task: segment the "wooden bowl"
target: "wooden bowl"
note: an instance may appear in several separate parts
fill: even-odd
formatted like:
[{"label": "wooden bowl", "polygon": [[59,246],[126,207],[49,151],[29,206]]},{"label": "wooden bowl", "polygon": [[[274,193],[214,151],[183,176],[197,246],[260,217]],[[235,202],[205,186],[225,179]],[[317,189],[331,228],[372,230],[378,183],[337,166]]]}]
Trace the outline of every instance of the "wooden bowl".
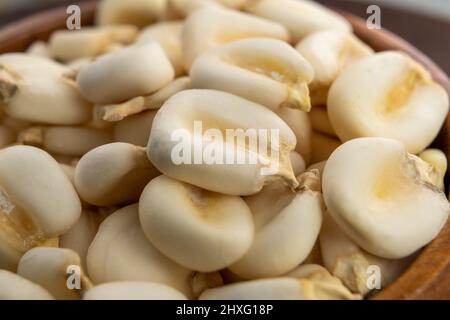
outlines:
[{"label": "wooden bowl", "polygon": [[[373,296],[374,299],[450,299],[450,219],[437,238],[424,249],[409,269],[392,284]],[[39,13],[0,29],[0,53],[23,51],[35,40],[47,40],[49,35],[55,30],[66,28],[66,6]],[[364,41],[377,51],[390,50],[399,50],[404,51],[423,64],[431,73],[436,81],[442,85],[450,95],[450,82],[446,74],[426,56],[413,46],[397,36],[385,30],[369,30],[364,20],[344,12],[340,12],[351,22],[357,35]],[[449,117],[434,145],[449,155],[450,127],[450,117]],[[97,1],[91,1],[81,4],[82,20],[82,25],[86,26],[93,23]]]}]

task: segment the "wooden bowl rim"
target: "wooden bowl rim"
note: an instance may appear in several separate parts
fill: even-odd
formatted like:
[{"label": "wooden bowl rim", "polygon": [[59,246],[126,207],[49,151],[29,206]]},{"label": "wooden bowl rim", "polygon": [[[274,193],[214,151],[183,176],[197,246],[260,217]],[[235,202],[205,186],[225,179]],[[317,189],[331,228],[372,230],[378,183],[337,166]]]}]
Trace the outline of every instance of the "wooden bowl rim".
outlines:
[{"label": "wooden bowl rim", "polygon": [[[386,288],[374,295],[373,299],[435,299],[450,298],[450,218],[437,238],[425,247],[420,255],[396,281]],[[392,50],[399,50],[407,53],[426,67],[431,73],[434,79],[444,87],[450,95],[450,80],[444,71],[422,52],[400,37],[386,30],[371,30],[366,27],[366,22],[361,18],[340,10],[336,10],[351,22],[356,35],[377,51]],[[6,42],[12,39],[23,42],[22,45],[29,45],[35,40],[41,39],[47,36],[49,32],[65,27],[66,16],[66,5],[43,11],[14,22],[0,28],[0,43],[8,45]],[[80,4],[82,15],[82,25],[92,24],[98,0],[92,0]],[[441,148],[446,152],[448,158],[448,144],[450,140],[450,114],[441,132],[445,147]],[[0,50],[0,54],[9,51],[9,47]]]}]

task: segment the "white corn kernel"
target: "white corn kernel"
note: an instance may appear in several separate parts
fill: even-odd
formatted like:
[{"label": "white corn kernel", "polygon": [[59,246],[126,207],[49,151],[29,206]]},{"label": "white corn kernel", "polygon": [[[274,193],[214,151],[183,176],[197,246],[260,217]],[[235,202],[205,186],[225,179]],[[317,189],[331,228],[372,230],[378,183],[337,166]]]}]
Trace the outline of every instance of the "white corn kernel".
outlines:
[{"label": "white corn kernel", "polygon": [[169,178],[165,176],[160,176],[149,183],[142,193],[139,205],[139,211],[140,221],[145,234],[152,244],[164,254],[176,262],[190,269],[205,272],[211,272],[225,268],[235,262],[242,257],[251,245],[254,235],[253,221],[250,209],[240,197],[222,195],[204,190]]},{"label": "white corn kernel", "polygon": [[201,54],[211,49],[230,42],[245,38],[262,37],[266,37],[284,40],[288,40],[289,36],[288,32],[282,25],[260,18],[247,14],[223,8],[210,7],[206,7],[195,12],[186,20],[183,32],[183,57],[186,70],[189,70],[197,57]]},{"label": "white corn kernel", "polygon": [[63,75],[70,70],[64,66],[45,58],[16,53],[0,55],[0,104],[8,115],[16,119],[30,122],[65,125],[80,124],[89,121],[91,110],[90,105],[81,98],[74,82]]},{"label": "white corn kernel", "polygon": [[118,44],[127,45],[131,44],[136,41],[137,37],[138,37],[139,31],[134,25],[130,24],[118,24],[114,25],[104,26],[100,29],[109,33],[109,35],[112,41],[113,42]]},{"label": "white corn kernel", "polygon": [[128,101],[122,103],[109,105],[97,106],[94,109],[94,120],[112,122],[118,122],[131,115],[137,114],[147,110],[159,109],[168,99],[177,93],[186,90],[191,89],[192,85],[189,77],[181,77],[171,82],[153,94],[148,96],[142,96],[136,97]]},{"label": "white corn kernel", "polygon": [[434,168],[419,158],[408,153],[402,143],[396,140],[381,138],[360,138],[349,141],[338,148],[327,161],[323,177],[323,192],[326,205],[332,217],[349,237],[368,252],[387,259],[397,259],[406,257],[421,248],[435,238],[447,220],[450,210],[450,205],[445,195],[438,186],[433,185],[430,173]]},{"label": "white corn kernel", "polygon": [[314,72],[312,66],[297,52],[290,46],[284,42],[276,39],[255,38],[235,41],[204,53],[194,63],[190,72],[194,88],[205,89],[213,89],[227,92],[237,95],[265,106],[272,110],[277,110],[283,107],[287,107],[308,112],[311,107],[308,85],[314,77]]},{"label": "white corn kernel", "polygon": [[304,160],[302,156],[298,153],[294,151],[292,151],[290,155],[290,158],[292,166],[293,171],[295,176],[298,176],[305,171],[306,167],[305,161]]},{"label": "white corn kernel", "polygon": [[0,270],[0,300],[54,300],[54,297],[46,290],[40,286],[14,273],[4,270]]},{"label": "white corn kernel", "polygon": [[357,293],[355,294],[350,291],[342,282],[340,279],[332,275],[327,269],[320,265],[314,264],[303,264],[283,276],[285,277],[291,277],[299,279],[306,279],[311,280],[316,282],[320,282],[324,283],[327,287],[332,288],[343,295],[353,300],[360,300],[364,297],[362,295]]},{"label": "white corn kernel", "polygon": [[360,137],[382,137],[396,139],[404,143],[410,153],[417,154],[424,150],[436,137],[446,118],[449,108],[449,98],[445,90],[432,79],[428,71],[405,54],[398,52],[382,52],[357,61],[344,70],[333,84],[330,90],[328,98],[328,115],[336,133],[343,142]]},{"label": "white corn kernel", "polygon": [[19,143],[40,147],[51,153],[56,153],[60,155],[75,156],[81,156],[93,149],[99,146],[109,143],[113,141],[113,135],[112,130],[104,130],[85,127],[78,127],[56,126],[49,127],[41,126],[32,126],[19,133],[18,138]]},{"label": "white corn kernel", "polygon": [[[167,101],[157,114],[154,120],[148,146],[148,156],[157,169],[168,176],[200,187],[208,190],[231,195],[248,195],[258,193],[266,183],[279,180],[295,187],[298,183],[293,174],[289,156],[296,144],[296,139],[294,134],[288,126],[273,112],[259,105],[227,93],[211,90],[188,90],[177,94]],[[234,133],[249,130],[256,132],[261,129],[267,130],[270,135],[275,131],[278,137],[276,145],[269,141],[265,147],[271,151],[258,149],[258,143],[246,145],[239,143],[225,143],[226,138],[214,139],[211,143],[194,148],[194,154],[181,152],[185,148],[191,150],[198,141],[204,138],[209,129],[213,130],[214,134],[221,134],[230,130]],[[195,165],[200,154],[202,162],[209,162],[208,153],[212,146],[223,150],[222,159],[214,158],[210,165]],[[244,164],[236,162],[238,157],[245,159]],[[171,138],[174,133],[182,135],[175,139]],[[253,157],[258,157],[256,162],[249,161]],[[264,140],[257,137],[258,142]],[[279,157],[272,157],[275,153]],[[271,170],[264,172],[264,168]]]},{"label": "white corn kernel", "polygon": [[133,46],[102,56],[82,69],[78,75],[77,80],[81,93],[85,98],[94,103],[99,104],[109,104],[122,102],[138,96],[142,96],[150,94],[160,89],[172,81],[174,77],[174,70],[164,51],[158,43],[151,43],[138,46]]},{"label": "white corn kernel", "polygon": [[46,42],[38,40],[34,42],[27,48],[26,53],[33,56],[37,56],[45,58],[49,58],[51,59],[52,57],[49,51],[49,48]]},{"label": "white corn kernel", "polygon": [[327,281],[333,281],[339,284],[340,280],[332,276],[326,268],[320,265],[314,264],[301,264],[296,268],[285,274],[286,277],[292,277],[300,279],[304,278],[320,280]]},{"label": "white corn kernel", "polygon": [[74,79],[76,76],[82,68],[90,64],[94,59],[92,58],[79,58],[81,59],[76,59],[67,63],[66,64],[67,67],[71,69],[71,73],[66,73],[66,75],[71,75]]},{"label": "white corn kernel", "polygon": [[370,254],[362,249],[351,240],[340,228],[328,213],[324,213],[324,219],[320,235],[320,243],[324,265],[334,276],[338,278],[353,292],[365,295],[374,288],[370,286],[369,281],[373,274],[370,271],[369,267],[377,267],[380,271],[379,275],[381,280],[379,289],[386,287],[405,271],[406,268],[410,263],[413,258],[409,257],[398,260],[380,258]]},{"label": "white corn kernel", "polygon": [[298,177],[300,184],[297,192],[293,192],[283,185],[273,184],[266,187],[258,194],[245,199],[253,214],[256,230],[255,238],[250,248],[241,259],[229,267],[232,272],[242,277],[250,279],[280,276],[291,270],[304,261],[311,251],[316,242],[321,226],[323,206],[323,201],[320,192],[320,179],[317,172],[306,172]]},{"label": "white corn kernel", "polygon": [[[33,248],[23,255],[19,263],[17,270],[17,274],[40,285],[46,289],[58,300],[65,300],[80,299],[81,292],[89,289],[93,286],[90,281],[83,272],[78,254],[74,251],[69,249],[53,248]],[[74,277],[72,282],[70,276]]]},{"label": "white corn kernel", "polygon": [[349,22],[339,15],[321,5],[311,1],[299,0],[250,0],[246,8],[251,13],[282,24],[288,29],[291,35],[293,43],[297,43],[306,36],[314,32],[327,29],[340,30],[347,32],[351,32],[352,28]]},{"label": "white corn kernel", "polygon": [[159,16],[163,15],[167,8],[168,0],[135,0],[131,1],[115,0],[102,0],[97,12],[96,20],[99,25],[133,24],[139,27],[144,27],[157,20]]},{"label": "white corn kernel", "polygon": [[444,189],[444,178],[447,171],[448,164],[447,157],[444,152],[438,149],[428,149],[419,154],[420,158],[431,165],[435,169],[432,175],[434,184]]},{"label": "white corn kernel", "polygon": [[142,30],[136,42],[139,45],[154,41],[158,42],[162,46],[173,66],[177,76],[181,75],[185,73],[183,62],[182,41],[182,35],[184,23],[177,21],[172,21],[168,22],[162,22],[150,26]]},{"label": "white corn kernel", "polygon": [[207,7],[217,7],[221,5],[215,0],[169,0],[169,5],[178,15],[182,17],[186,17],[198,10]]},{"label": "white corn kernel", "polygon": [[281,108],[276,112],[279,117],[289,126],[296,136],[297,144],[294,150],[299,153],[303,158],[308,165],[311,160],[311,144],[312,128],[310,119],[307,113],[302,111],[289,108]]},{"label": "white corn kernel", "polygon": [[160,283],[168,285],[180,291],[187,296],[191,296],[190,280],[193,272],[177,264],[163,255],[148,241],[143,232],[139,222],[138,211],[138,205],[136,204],[121,209],[112,214],[101,224],[98,232],[89,248],[87,257],[88,273],[93,282],[96,284],[119,281],[147,281]]},{"label": "white corn kernel", "polygon": [[76,167],[75,174],[75,185],[78,192],[83,200],[91,204],[99,206],[110,206],[136,202],[147,183],[159,174],[147,157],[146,152],[146,148],[123,143],[106,144],[94,149],[83,156]]},{"label": "white corn kernel", "polygon": [[32,247],[44,244],[49,239],[59,236],[68,230],[79,218],[81,211],[80,201],[73,186],[55,160],[47,153],[37,148],[25,146],[14,146],[2,150],[0,156],[0,268],[14,271],[21,256]]},{"label": "white corn kernel", "polygon": [[322,162],[317,162],[312,164],[305,170],[310,171],[314,169],[315,169],[319,170],[320,176],[323,177],[323,173],[326,163],[326,161],[320,161]]},{"label": "white corn kernel", "polygon": [[94,287],[86,292],[83,296],[83,300],[187,300],[186,296],[177,290],[164,284],[148,282],[135,282],[129,281],[127,282],[115,282],[102,284]]},{"label": "white corn kernel", "polygon": [[216,6],[214,7],[222,6],[227,7],[233,9],[239,9],[237,10],[243,9],[248,0],[169,0],[169,4],[181,17],[185,17],[191,14],[195,11],[202,8],[209,6]]},{"label": "white corn kernel", "polygon": [[79,256],[81,260],[81,266],[86,272],[87,268],[86,260],[88,249],[94,238],[96,234],[101,221],[101,215],[97,212],[90,210],[85,209],[82,212],[80,217],[76,223],[72,227],[72,228],[60,236],[59,247],[70,249],[76,252]]},{"label": "white corn kernel", "polygon": [[299,279],[285,277],[260,280],[247,281],[207,290],[200,296],[199,300],[347,300],[360,299],[360,297],[351,294],[342,286],[327,282],[307,279]]},{"label": "white corn kernel", "polygon": [[60,162],[58,163],[60,167],[65,174],[66,176],[72,184],[73,186],[74,184],[74,179],[75,167],[70,165],[71,164],[67,164]]},{"label": "white corn kernel", "polygon": [[134,115],[130,116],[118,122],[117,123],[114,128],[114,138],[115,142],[120,142],[129,143],[134,145],[143,147],[147,146],[149,140],[150,134],[152,127],[153,120],[156,116],[157,110],[150,110]]},{"label": "white corn kernel", "polygon": [[299,43],[296,48],[309,63],[313,66],[315,73],[314,79],[310,86],[312,105],[322,104],[326,104],[329,89],[332,84],[340,73],[349,65],[360,59],[373,54],[373,50],[352,34],[347,32],[336,30],[327,30],[314,33],[308,36]]},{"label": "white corn kernel", "polygon": [[117,25],[100,28],[84,28],[80,30],[60,30],[53,33],[50,38],[49,43],[49,52],[52,57],[64,61],[73,61],[77,59],[88,58],[92,58],[111,51],[112,46],[116,44],[128,44],[134,41],[137,35],[137,31],[136,27],[128,25]]}]

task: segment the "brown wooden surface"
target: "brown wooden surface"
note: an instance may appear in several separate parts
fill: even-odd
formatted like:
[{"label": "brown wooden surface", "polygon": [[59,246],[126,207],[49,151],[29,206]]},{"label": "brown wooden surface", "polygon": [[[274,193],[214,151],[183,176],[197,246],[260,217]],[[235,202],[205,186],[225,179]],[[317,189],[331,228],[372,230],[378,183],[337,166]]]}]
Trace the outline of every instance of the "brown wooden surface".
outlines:
[{"label": "brown wooden surface", "polygon": [[[439,236],[424,249],[422,253],[410,267],[396,282],[376,295],[374,299],[450,299],[450,219]],[[65,7],[44,12],[33,16],[0,29],[0,53],[25,50],[36,39],[46,40],[52,31],[64,27],[66,18]],[[365,26],[365,21],[348,14],[344,14],[352,23],[358,36],[368,43],[376,50],[403,50],[425,65],[432,73],[435,79],[440,83],[450,92],[450,83],[445,73],[427,57],[408,43],[396,36],[386,31],[368,30]],[[435,144],[448,154],[450,137],[450,117]],[[93,20],[96,2],[87,2],[82,4],[82,15],[83,25],[91,24]]]}]

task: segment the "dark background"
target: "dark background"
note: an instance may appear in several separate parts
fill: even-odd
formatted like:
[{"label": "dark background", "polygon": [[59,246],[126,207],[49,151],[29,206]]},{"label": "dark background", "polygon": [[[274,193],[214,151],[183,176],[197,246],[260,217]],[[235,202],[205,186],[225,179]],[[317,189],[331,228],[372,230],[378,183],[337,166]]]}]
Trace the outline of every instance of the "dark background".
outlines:
[{"label": "dark background", "polygon": [[[388,8],[381,5],[382,13],[381,15],[383,27],[399,35],[410,42],[429,56],[436,62],[450,75],[450,22],[442,20],[438,18],[410,11]],[[368,5],[345,0],[316,0],[319,2],[335,8],[345,10],[361,17],[367,17],[366,10]],[[38,10],[35,8],[25,8],[25,9],[12,13],[0,15],[0,27],[5,24],[27,16]],[[67,4],[74,4],[82,2],[84,0],[75,1],[67,1]],[[56,5],[47,4],[40,8],[39,10]],[[60,1],[57,5],[62,5]]]}]

